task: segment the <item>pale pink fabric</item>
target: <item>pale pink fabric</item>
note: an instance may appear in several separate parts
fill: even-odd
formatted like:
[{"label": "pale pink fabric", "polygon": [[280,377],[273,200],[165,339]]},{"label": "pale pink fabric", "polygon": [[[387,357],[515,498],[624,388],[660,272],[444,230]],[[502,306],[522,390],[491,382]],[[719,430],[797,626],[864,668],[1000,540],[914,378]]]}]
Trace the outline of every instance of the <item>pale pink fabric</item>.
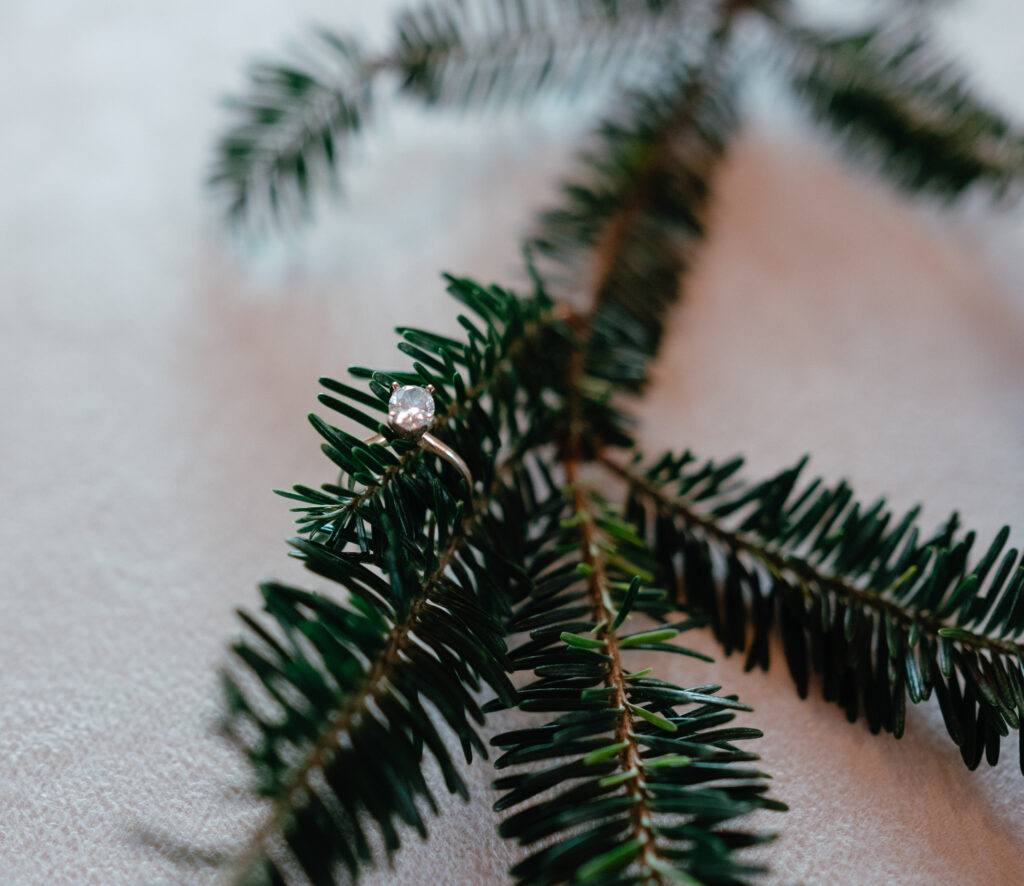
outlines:
[{"label": "pale pink fabric", "polygon": [[[133,837],[144,826],[205,846],[240,840],[260,812],[241,792],[245,770],[210,734],[218,706],[213,671],[237,625],[232,608],[256,604],[255,581],[267,576],[308,579],[284,555],[291,517],[270,488],[324,481],[331,472],[306,421],[321,374],[341,375],[346,365],[390,363],[395,322],[453,330],[455,307],[440,291],[438,269],[507,280],[529,211],[547,200],[582,121],[557,109],[486,126],[395,111],[351,169],[348,206],[295,245],[242,256],[220,238],[199,183],[219,118],[212,100],[238,81],[243,58],[278,46],[306,17],[380,27],[381,11],[359,3],[190,3],[7,4],[0,12],[0,553],[0,880],[16,885],[179,883],[180,872]],[[1007,521],[1024,540],[1024,302],[1019,273],[1024,237],[1018,216],[998,217],[979,209],[943,215],[903,203],[867,177],[850,174],[767,105],[721,176],[709,243],[671,328],[651,396],[641,408],[643,437],[651,447],[690,445],[706,454],[748,453],[754,473],[772,470],[811,451],[816,471],[850,478],[865,498],[884,492],[900,507],[924,500],[929,524],[957,506],[985,538]],[[931,705],[911,711],[906,739],[874,737],[819,700],[798,701],[783,668],[745,676],[735,657],[710,667],[679,659],[659,665],[682,683],[722,682],[758,708],[743,721],[766,729],[760,751],[792,813],[758,820],[782,837],[760,855],[773,864],[772,882],[1002,884],[1024,880],[1023,785],[1014,744],[996,771],[965,772]],[[411,837],[394,870],[366,878],[373,885],[501,884],[515,851],[494,836],[488,766],[476,764],[470,807],[449,799],[427,845]],[[1019,17],[991,3],[948,32],[975,56],[991,93],[1013,99],[1022,72]]]}]

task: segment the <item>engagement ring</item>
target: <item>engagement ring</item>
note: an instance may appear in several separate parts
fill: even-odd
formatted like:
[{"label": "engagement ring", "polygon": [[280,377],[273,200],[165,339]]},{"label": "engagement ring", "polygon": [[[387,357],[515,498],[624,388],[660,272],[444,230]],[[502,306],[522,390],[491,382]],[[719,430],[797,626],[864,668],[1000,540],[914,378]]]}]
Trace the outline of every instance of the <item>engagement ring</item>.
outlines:
[{"label": "engagement ring", "polygon": [[[468,466],[456,452],[429,432],[435,421],[435,402],[433,396],[434,386],[401,385],[394,381],[388,405],[388,425],[402,439],[415,443],[423,449],[440,457],[456,468],[466,480],[472,490],[473,480]],[[386,442],[386,437],[380,433],[363,442],[370,444]]]}]

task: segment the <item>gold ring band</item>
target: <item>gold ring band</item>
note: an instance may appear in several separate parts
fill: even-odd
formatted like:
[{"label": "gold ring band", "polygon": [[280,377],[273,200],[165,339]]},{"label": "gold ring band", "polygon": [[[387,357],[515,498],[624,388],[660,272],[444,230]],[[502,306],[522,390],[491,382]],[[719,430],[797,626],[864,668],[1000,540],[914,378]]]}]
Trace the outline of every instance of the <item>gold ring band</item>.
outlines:
[{"label": "gold ring band", "polygon": [[[449,446],[428,432],[424,432],[416,440],[417,445],[421,448],[438,456],[456,468],[472,489],[473,483],[472,474],[464,460]],[[363,442],[369,445],[387,443],[387,438],[382,434],[377,434]]]}]

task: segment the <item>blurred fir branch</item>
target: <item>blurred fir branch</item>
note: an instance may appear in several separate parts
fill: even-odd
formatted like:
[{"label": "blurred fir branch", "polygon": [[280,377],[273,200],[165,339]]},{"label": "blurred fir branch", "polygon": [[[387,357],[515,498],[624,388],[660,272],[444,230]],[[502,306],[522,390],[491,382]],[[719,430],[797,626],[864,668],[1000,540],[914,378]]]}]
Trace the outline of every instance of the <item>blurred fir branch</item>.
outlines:
[{"label": "blurred fir branch", "polygon": [[964,74],[934,48],[924,32],[878,26],[853,32],[823,33],[783,22],[778,30],[792,55],[790,75],[797,94],[807,102],[812,118],[835,131],[848,147],[850,156],[877,166],[895,183],[910,192],[927,192],[951,199],[980,184],[998,199],[1019,198],[1024,169],[1024,136],[996,111],[975,97]]},{"label": "blurred fir branch", "polygon": [[732,83],[722,78],[719,44],[703,65],[681,72],[656,93],[635,93],[622,119],[609,119],[599,128],[597,146],[582,158],[590,174],[587,179],[565,185],[563,205],[543,213],[530,246],[537,254],[555,259],[563,268],[549,275],[573,296],[573,289],[583,287],[593,308],[588,319],[591,341],[586,366],[589,376],[637,392],[647,379],[647,362],[658,350],[665,312],[676,299],[693,252],[705,234],[703,220],[714,170],[724,155],[735,122],[732,107]]},{"label": "blurred fir branch", "polygon": [[[748,666],[768,666],[769,634],[776,628],[801,696],[817,672],[825,695],[876,730],[903,733],[906,705],[936,693],[949,731],[970,768],[998,757],[1000,740],[1024,718],[1024,569],[1003,533],[975,565],[967,565],[973,534],[960,535],[955,521],[923,541],[912,514],[897,522],[881,502],[864,508],[846,486],[798,485],[800,467],[750,487],[735,480],[740,462],[698,464],[691,456],[634,457],[627,397],[640,391],[700,241],[715,172],[735,132],[749,60],[736,48],[736,21],[745,17],[769,29],[794,84],[816,118],[873,149],[880,166],[909,188],[954,195],[980,183],[1002,198],[1016,194],[1020,136],[975,98],[919,35],[879,28],[838,35],[806,28],[778,2],[438,0],[398,16],[392,49],[380,56],[323,30],[294,63],[254,67],[248,97],[235,101],[236,125],[220,142],[212,180],[234,222],[258,224],[306,216],[318,191],[333,181],[349,140],[365,124],[381,77],[424,104],[492,105],[619,82],[630,86],[597,131],[580,173],[526,244],[535,291],[528,298],[450,278],[450,290],[466,307],[459,339],[401,327],[399,348],[412,368],[385,372],[354,368],[352,383],[325,379],[320,402],[347,423],[386,436],[384,447],[312,416],[326,455],[341,475],[330,483],[289,489],[301,534],[294,551],[332,589],[320,595],[275,582],[264,585],[264,614],[241,614],[243,629],[226,672],[226,733],[245,751],[269,810],[263,824],[232,862],[236,883],[339,883],[398,847],[403,828],[426,832],[425,814],[438,809],[421,766],[429,750],[449,791],[466,792],[448,745],[453,734],[467,759],[485,752],[479,729],[484,712],[514,706],[550,719],[497,737],[499,777],[501,834],[530,848],[511,873],[524,883],[739,883],[758,876],[739,851],[768,838],[733,821],[751,809],[784,807],[765,795],[765,777],[732,742],[758,737],[757,729],[726,724],[743,705],[714,686],[683,688],[632,668],[631,655],[690,652],[673,642],[679,632],[706,621],[726,649],[745,651]],[[434,432],[467,460],[474,486],[383,423],[392,382],[434,387],[438,410]],[[581,479],[587,467],[602,466],[628,486],[624,518]],[[531,681],[513,690],[507,670],[532,671]]]},{"label": "blurred fir branch", "polygon": [[445,103],[466,106],[524,102],[542,93],[571,97],[612,80],[640,62],[649,74],[661,61],[695,42],[693,32],[703,23],[701,4],[676,0],[580,0],[552,3],[541,0],[437,0],[402,12],[395,21],[398,50],[390,54],[390,66],[400,74],[400,90],[429,104]]},{"label": "blurred fir branch", "polygon": [[[334,187],[350,139],[364,127],[372,108],[377,80],[391,80],[398,93],[429,105],[473,107],[522,104],[544,94],[570,96],[615,84],[631,86],[634,104],[669,114],[676,84],[689,81],[684,70],[731,38],[729,23],[746,17],[768,27],[798,96],[807,103],[812,117],[837,131],[860,158],[867,155],[903,188],[954,197],[978,183],[1000,198],[1016,197],[1024,158],[1024,135],[972,93],[964,76],[939,53],[915,18],[898,28],[880,24],[845,33],[814,29],[796,19],[789,4],[767,0],[722,0],[700,4],[678,0],[576,0],[557,4],[539,0],[435,0],[398,14],[391,48],[380,55],[369,52],[354,39],[320,27],[283,62],[264,61],[250,68],[247,93],[227,102],[235,121],[218,142],[209,180],[231,221],[256,228],[308,217],[317,192]],[[600,133],[605,145],[590,162],[606,186],[629,174],[637,159],[614,151],[615,126],[608,123]],[[746,77],[762,76],[756,65],[747,65]],[[565,212],[580,208],[572,198]]]},{"label": "blurred fir branch", "polygon": [[[872,733],[884,729],[899,738],[905,729],[906,699],[916,704],[936,693],[948,732],[971,770],[985,757],[991,766],[999,759],[1001,738],[1020,728],[1024,712],[1024,561],[1016,549],[1006,549],[1010,528],[1004,528],[973,566],[968,565],[976,534],[960,532],[957,514],[933,535],[923,535],[917,524],[918,507],[899,517],[887,509],[883,498],[867,506],[858,502],[845,482],[827,487],[819,478],[802,484],[803,462],[753,486],[734,481],[743,461],[701,462],[688,453],[665,456],[645,469],[607,459],[605,464],[628,484],[627,522],[650,543],[659,568],[658,579],[675,587],[681,607],[706,617],[726,652],[746,652],[746,668],[769,667],[770,633],[777,630],[790,672],[801,698],[807,695],[812,670],[820,676],[823,697],[842,706],[851,723],[863,714]],[[1024,741],[1019,765],[1024,773]]]},{"label": "blurred fir branch", "polygon": [[293,60],[285,63],[261,62],[250,67],[248,94],[225,102],[235,121],[218,142],[208,184],[223,203],[228,218],[235,223],[247,222],[257,228],[268,220],[297,219],[307,214],[314,191],[335,184],[335,169],[349,137],[360,130],[369,111],[375,65],[365,60],[355,41],[320,30]]},{"label": "blurred fir branch", "polygon": [[315,191],[336,183],[336,170],[351,137],[362,129],[371,111],[375,81],[391,78],[399,93],[429,105],[484,106],[524,102],[540,94],[570,96],[628,76],[635,80],[653,76],[670,60],[698,42],[706,17],[703,5],[671,0],[570,0],[554,4],[543,0],[435,0],[397,15],[392,49],[380,55],[369,54],[352,38],[321,28],[285,62],[262,62],[250,68],[247,94],[227,101],[235,122],[219,141],[209,180],[232,222],[259,225],[269,222],[298,220],[309,215]]}]

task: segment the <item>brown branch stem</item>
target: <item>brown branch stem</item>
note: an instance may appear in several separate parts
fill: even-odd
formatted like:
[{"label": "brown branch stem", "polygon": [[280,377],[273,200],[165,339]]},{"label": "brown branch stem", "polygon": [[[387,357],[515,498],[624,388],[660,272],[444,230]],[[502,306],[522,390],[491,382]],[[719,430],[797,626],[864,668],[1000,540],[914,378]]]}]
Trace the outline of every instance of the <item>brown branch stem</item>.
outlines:
[{"label": "brown branch stem", "polygon": [[633,717],[628,706],[626,675],[622,665],[622,656],[615,631],[610,629],[614,616],[608,605],[607,564],[600,543],[600,532],[590,512],[588,498],[580,480],[581,450],[581,435],[585,429],[581,416],[579,386],[584,369],[584,351],[578,347],[573,353],[569,366],[568,439],[562,462],[575,514],[578,520],[579,542],[582,561],[588,567],[587,586],[593,621],[599,625],[598,632],[605,644],[604,651],[610,660],[609,669],[604,681],[605,687],[614,690],[609,704],[620,713],[614,735],[614,743],[626,743],[619,755],[620,771],[635,773],[624,782],[626,792],[634,801],[631,811],[631,829],[634,836],[643,846],[642,857],[645,867],[660,885],[663,881],[658,869],[649,865],[649,861],[660,858],[651,824],[651,813],[639,746],[633,731]]},{"label": "brown branch stem", "polygon": [[[830,592],[843,599],[856,601],[897,621],[906,627],[916,623],[921,631],[937,638],[941,629],[952,626],[929,614],[910,612],[879,589],[859,586],[842,577],[822,571],[807,561],[767,547],[747,535],[727,529],[711,518],[701,515],[682,502],[666,494],[662,489],[634,471],[603,455],[600,463],[652,501],[663,512],[677,517],[735,552],[742,553],[760,562],[770,573],[790,576],[807,593]],[[961,645],[998,654],[1024,656],[1024,647],[1012,641],[993,638],[981,633],[966,631],[954,641]]]}]

